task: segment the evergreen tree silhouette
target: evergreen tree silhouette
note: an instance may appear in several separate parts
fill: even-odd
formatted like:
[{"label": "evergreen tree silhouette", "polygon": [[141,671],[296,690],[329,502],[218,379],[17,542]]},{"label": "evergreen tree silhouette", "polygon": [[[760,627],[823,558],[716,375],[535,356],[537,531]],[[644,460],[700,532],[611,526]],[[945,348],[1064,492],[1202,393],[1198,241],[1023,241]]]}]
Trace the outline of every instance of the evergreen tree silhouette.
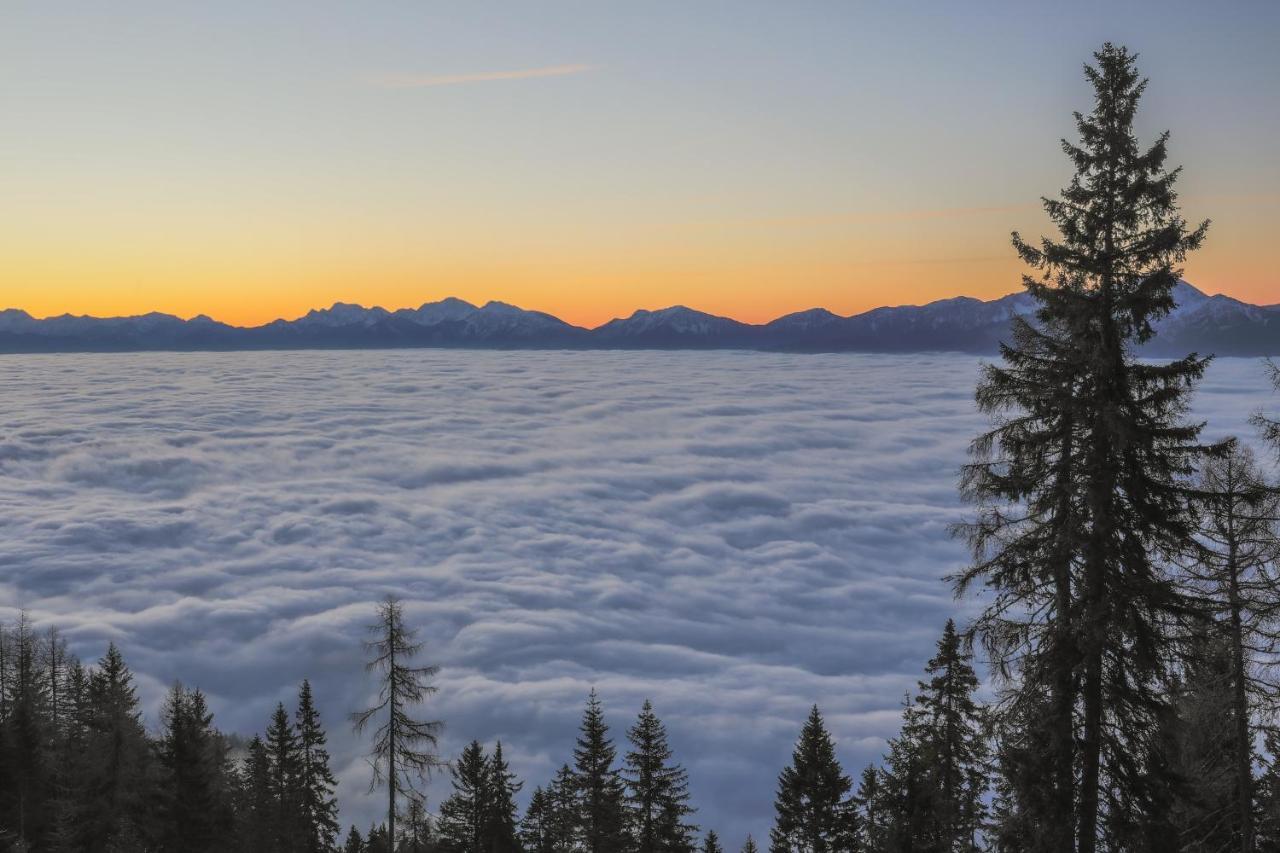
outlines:
[{"label": "evergreen tree silhouette", "polygon": [[339,831],[336,799],[334,793],[337,784],[329,765],[329,755],[326,747],[327,737],[315,706],[309,681],[304,679],[300,687],[296,717],[298,768],[297,794],[299,815],[301,822],[301,850],[305,853],[324,853],[332,848]]},{"label": "evergreen tree silhouette", "polygon": [[574,752],[575,764],[574,784],[578,803],[577,826],[580,844],[587,853],[612,853],[628,848],[629,840],[626,830],[625,793],[621,777],[614,765],[616,752],[604,720],[601,702],[593,688],[588,698]]},{"label": "evergreen tree silhouette", "polygon": [[770,853],[846,853],[856,848],[856,815],[848,797],[852,783],[844,774],[835,755],[834,745],[816,704],[812,709],[799,737],[790,765],[779,775],[775,805],[775,824],[771,832]]},{"label": "evergreen tree silhouette", "polygon": [[687,771],[671,761],[673,754],[669,745],[665,728],[654,712],[651,703],[646,699],[636,722],[627,732],[632,747],[626,756],[623,770],[629,819],[636,853],[691,853],[695,847],[693,836],[696,828],[686,823],[686,818],[693,811],[689,804]]},{"label": "evergreen tree silhouette", "polygon": [[1172,310],[1180,262],[1202,242],[1208,223],[1190,229],[1178,213],[1174,185],[1179,171],[1165,171],[1167,133],[1142,151],[1132,128],[1145,85],[1128,50],[1106,43],[1084,71],[1095,92],[1093,111],[1075,116],[1080,143],[1062,142],[1077,172],[1059,199],[1045,199],[1044,208],[1062,236],[1033,245],[1014,234],[1018,254],[1041,276],[1024,276],[1025,288],[1037,303],[1036,324],[1015,319],[1010,343],[1002,345],[1002,365],[988,365],[977,393],[978,406],[995,420],[994,428],[977,439],[962,483],[965,496],[979,505],[979,516],[964,528],[973,550],[974,564],[957,578],[959,592],[981,582],[994,591],[993,601],[975,626],[1008,686],[1007,714],[1043,730],[1018,733],[1039,749],[1038,771],[1016,775],[1046,791],[1022,791],[1017,801],[1038,811],[1024,822],[1039,829],[1033,846],[1054,853],[1094,853],[1100,842],[1127,835],[1151,806],[1146,796],[1162,786],[1135,757],[1150,753],[1142,734],[1155,732],[1172,654],[1171,626],[1184,619],[1189,607],[1170,577],[1162,557],[1188,548],[1195,523],[1184,478],[1209,451],[1197,444],[1200,427],[1182,421],[1189,394],[1208,362],[1193,355],[1164,365],[1138,361],[1133,350],[1153,336],[1152,323]]}]

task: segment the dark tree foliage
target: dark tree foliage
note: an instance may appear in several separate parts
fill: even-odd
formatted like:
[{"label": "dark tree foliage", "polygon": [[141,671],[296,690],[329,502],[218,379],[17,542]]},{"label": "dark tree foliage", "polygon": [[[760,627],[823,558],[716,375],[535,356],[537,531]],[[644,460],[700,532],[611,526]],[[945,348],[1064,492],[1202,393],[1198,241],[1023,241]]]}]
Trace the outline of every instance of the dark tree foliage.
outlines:
[{"label": "dark tree foliage", "polygon": [[365,840],[364,853],[396,853],[393,848],[390,831],[385,825],[371,826]]},{"label": "dark tree foliage", "polygon": [[[1254,424],[1260,431],[1264,439],[1280,454],[1280,417],[1270,417],[1260,412],[1252,418]],[[1269,360],[1267,364],[1275,391],[1280,391],[1280,366]]]},{"label": "dark tree foliage", "polygon": [[1247,853],[1254,849],[1254,744],[1258,721],[1272,719],[1277,707],[1277,690],[1266,667],[1274,665],[1280,621],[1280,539],[1276,527],[1280,514],[1280,492],[1266,482],[1250,450],[1233,442],[1227,454],[1206,464],[1199,481],[1201,516],[1198,547],[1184,572],[1207,619],[1213,638],[1193,648],[1213,653],[1211,662],[1189,661],[1194,672],[1201,673],[1211,663],[1222,669],[1221,685],[1230,700],[1216,709],[1221,723],[1232,727],[1229,755],[1233,767],[1231,797],[1232,848]]},{"label": "dark tree foliage", "polygon": [[438,848],[434,843],[431,821],[422,800],[416,797],[410,799],[399,832],[400,836],[396,853],[430,853]]},{"label": "dark tree foliage", "polygon": [[299,787],[300,757],[297,737],[287,711],[282,703],[277,705],[264,739],[264,749],[267,761],[267,795],[269,799],[269,827],[272,849],[284,853],[293,853],[301,848],[302,820]]},{"label": "dark tree foliage", "polygon": [[241,777],[242,788],[237,810],[237,827],[241,848],[252,853],[265,853],[274,849],[275,839],[274,825],[276,811],[271,794],[271,770],[266,747],[260,736],[255,735],[248,745],[247,753],[242,762]]},{"label": "dark tree foliage", "polygon": [[712,830],[708,830],[704,839],[701,849],[701,853],[724,853],[723,848],[719,841],[717,834]]},{"label": "dark tree foliage", "polygon": [[673,753],[669,745],[665,728],[654,712],[651,703],[646,699],[636,722],[627,732],[632,749],[626,754],[623,772],[627,791],[626,796],[630,827],[636,853],[691,853],[695,848],[694,835],[696,828],[685,821],[693,811],[689,804],[688,777],[683,767],[672,762]]},{"label": "dark tree foliage", "polygon": [[566,853],[574,849],[577,821],[576,783],[571,768],[566,764],[561,767],[546,788],[538,788],[533,791],[529,804],[521,824],[520,837],[526,853]]},{"label": "dark tree foliage", "polygon": [[550,831],[550,807],[547,796],[542,787],[535,787],[530,796],[529,803],[520,824],[519,837],[526,853],[554,853],[556,847]]},{"label": "dark tree foliage", "polygon": [[315,706],[309,681],[304,680],[299,691],[298,706],[295,714],[297,738],[297,806],[300,823],[300,850],[304,853],[322,853],[332,849],[339,832],[337,800],[334,793],[337,784],[330,768],[326,734]]},{"label": "dark tree foliage", "polygon": [[[501,743],[496,744],[492,755],[487,755],[479,741],[472,741],[451,766],[453,793],[439,806],[438,831],[441,849],[453,853],[513,853],[520,850],[521,843],[517,827],[517,809],[515,798],[522,785],[511,771],[502,751]],[[543,842],[548,830],[542,825],[545,821],[546,796],[538,792],[539,803],[530,805],[530,814],[526,819],[525,831],[533,836],[535,844]]]},{"label": "dark tree foliage", "polygon": [[1095,92],[1094,109],[1076,117],[1080,143],[1062,142],[1077,172],[1059,199],[1046,199],[1043,206],[1062,236],[1033,245],[1014,235],[1017,252],[1042,276],[1023,279],[1038,305],[1035,324],[1020,319],[1002,350],[1003,365],[989,365],[977,393],[978,405],[995,419],[994,429],[978,438],[962,484],[967,497],[980,506],[977,518],[964,529],[973,547],[974,564],[958,578],[959,591],[983,582],[995,598],[975,627],[1008,683],[1005,712],[1042,730],[1020,732],[1041,751],[1039,782],[1027,774],[1018,777],[1043,790],[1018,792],[1025,823],[1036,828],[1038,849],[1092,853],[1099,845],[1118,850],[1149,817],[1162,783],[1143,758],[1154,753],[1144,735],[1155,731],[1169,701],[1163,693],[1175,655],[1174,640],[1189,608],[1166,568],[1169,558],[1188,549],[1196,524],[1186,479],[1209,450],[1197,444],[1200,427],[1183,421],[1190,393],[1208,362],[1193,355],[1164,365],[1137,361],[1133,349],[1153,336],[1152,322],[1172,310],[1179,263],[1202,242],[1208,223],[1190,229],[1178,213],[1174,186],[1179,170],[1165,171],[1167,133],[1141,150],[1132,128],[1145,85],[1128,50],[1107,44],[1084,71]]},{"label": "dark tree foliage", "polygon": [[480,741],[472,741],[450,768],[453,792],[439,807],[438,830],[443,846],[452,853],[477,853],[487,850],[487,826],[492,795],[488,761]]},{"label": "dark tree foliage", "polygon": [[91,852],[126,848],[128,844],[145,844],[150,807],[154,794],[150,746],[142,722],[133,676],[118,649],[112,643],[90,677],[88,693],[90,709],[83,780],[85,795],[77,817],[81,843]]},{"label": "dark tree foliage", "polygon": [[[336,813],[324,733],[307,684],[300,696],[297,731],[281,705],[272,716],[266,738],[254,736],[239,760],[231,760],[235,741],[216,730],[204,693],[175,684],[162,705],[154,738],[146,735],[131,672],[114,644],[93,668],[82,666],[53,630],[38,636],[24,617],[12,628],[0,627],[0,658],[3,662],[0,712],[0,848],[73,853],[154,851],[196,853],[233,849],[255,853],[326,853],[335,849]],[[315,814],[328,814],[333,830],[311,836]],[[323,806],[319,813],[306,809],[308,779]]]},{"label": "dark tree foliage", "polygon": [[749,833],[740,852],[741,853],[758,853],[758,846],[752,836]]},{"label": "dark tree foliage", "polygon": [[779,775],[775,805],[775,824],[771,832],[770,853],[843,853],[856,850],[857,824],[856,811],[848,796],[853,783],[844,773],[835,755],[834,743],[826,729],[818,708],[814,705],[803,728],[793,754],[792,763]]},{"label": "dark tree foliage", "polygon": [[233,794],[226,749],[222,736],[212,726],[213,716],[202,693],[176,684],[171,690],[162,713],[163,733],[159,744],[160,792],[161,813],[159,839],[162,850],[196,853],[221,850],[232,833],[234,815]]},{"label": "dark tree foliage", "polygon": [[486,850],[490,853],[518,853],[520,846],[518,827],[516,797],[523,785],[512,771],[503,754],[502,742],[495,743],[494,750],[487,763],[487,769],[488,807],[485,824]]},{"label": "dark tree foliage", "polygon": [[613,853],[629,847],[624,783],[618,769],[614,766],[616,752],[603,716],[603,707],[594,689],[590,693],[574,751],[574,782],[577,798],[577,820],[578,842],[587,853]]},{"label": "dark tree foliage", "polygon": [[891,814],[887,808],[883,771],[874,766],[868,766],[863,770],[858,787],[851,801],[857,816],[857,849],[863,851],[879,851],[885,849],[888,842]]},{"label": "dark tree foliage", "polygon": [[438,690],[429,681],[438,673],[438,666],[413,666],[424,645],[416,639],[416,631],[405,624],[402,607],[397,599],[389,596],[378,608],[378,621],[369,628],[372,639],[365,646],[373,656],[366,669],[379,675],[379,690],[376,703],[352,716],[357,735],[372,725],[374,729],[370,764],[373,769],[372,786],[385,783],[388,793],[387,838],[396,838],[397,797],[402,793],[410,797],[420,796],[417,785],[443,763],[434,752],[443,722],[416,719],[411,711]]},{"label": "dark tree foliage", "polygon": [[932,835],[937,849],[953,851],[975,850],[986,815],[984,802],[989,786],[989,763],[985,715],[973,696],[979,682],[971,664],[971,655],[963,649],[953,621],[948,619],[935,657],[927,664],[928,681],[921,682],[916,704],[919,709],[920,740],[925,753],[931,809],[926,818],[927,833]]},{"label": "dark tree foliage", "polygon": [[865,850],[885,851],[972,851],[981,849],[986,821],[986,799],[990,786],[988,734],[984,710],[973,697],[979,682],[953,622],[949,620],[939,641],[937,654],[927,665],[928,680],[920,682],[917,698],[906,703],[901,734],[891,742],[883,771],[869,768],[853,801],[860,816],[859,837]]},{"label": "dark tree foliage", "polygon": [[[1189,642],[1188,658],[1182,674],[1171,686],[1173,713],[1166,722],[1160,743],[1163,750],[1162,759],[1175,771],[1177,783],[1170,791],[1171,805],[1167,832],[1154,828],[1153,835],[1163,834],[1176,839],[1176,846],[1187,853],[1240,850],[1242,841],[1240,816],[1237,806],[1236,756],[1241,745],[1236,743],[1238,729],[1234,722],[1230,646],[1218,633],[1205,632]],[[1252,764],[1252,744],[1245,744],[1245,748]]]}]

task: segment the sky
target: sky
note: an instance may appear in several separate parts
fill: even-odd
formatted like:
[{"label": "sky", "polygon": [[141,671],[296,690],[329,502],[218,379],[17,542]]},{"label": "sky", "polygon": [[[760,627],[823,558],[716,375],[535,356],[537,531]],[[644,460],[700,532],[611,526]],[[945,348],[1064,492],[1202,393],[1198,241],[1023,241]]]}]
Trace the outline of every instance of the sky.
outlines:
[{"label": "sky", "polygon": [[992,298],[1018,288],[1020,269],[1007,240],[1013,228],[1036,235],[1048,228],[1036,200],[1064,186],[1070,171],[1056,140],[1072,132],[1071,111],[1090,106],[1079,66],[1107,38],[1133,47],[1152,82],[1139,122],[1144,138],[1169,127],[1188,217],[1214,219],[1207,246],[1187,263],[1186,276],[1202,289],[1265,304],[1280,301],[1271,245],[1280,222],[1280,51],[1280,5],[1273,2],[1199,3],[726,3],[348,3],[312,0],[274,3],[6,3],[0,43],[0,302],[42,316],[66,312],[108,315],[161,311],[251,325],[344,301],[397,309],[453,295],[480,303],[494,298],[591,326],[633,310],[680,304],[753,322],[820,305],[842,314],[963,294]]},{"label": "sky", "polygon": [[[422,660],[442,667],[424,717],[446,721],[442,754],[454,758],[473,737],[491,746],[499,738],[528,795],[569,759],[587,691],[597,688],[618,745],[647,697],[668,727],[676,758],[688,768],[697,821],[737,852],[747,831],[766,839],[776,784],[812,703],[820,705],[848,774],[880,759],[948,616],[964,624],[986,601],[980,592],[958,603],[944,577],[967,563],[966,547],[948,531],[966,516],[955,485],[970,442],[987,424],[971,402],[980,359],[962,355],[797,355],[735,352],[512,352],[404,350],[392,351],[7,355],[0,368],[0,622],[11,623],[23,607],[41,629],[57,625],[80,657],[95,662],[113,640],[134,669],[148,724],[154,732],[164,694],[176,678],[205,691],[219,728],[246,736],[262,731],[277,702],[295,703],[298,684],[309,677],[329,735],[344,821],[368,826],[385,802],[367,793],[366,740],[354,738],[345,716],[368,702],[376,686],[363,674],[361,641],[382,595],[398,594],[427,647]],[[1192,411],[1212,440],[1234,433],[1251,441],[1250,414],[1280,408],[1261,360],[1223,358],[1211,364]],[[432,808],[450,791],[446,777],[429,791]]]}]

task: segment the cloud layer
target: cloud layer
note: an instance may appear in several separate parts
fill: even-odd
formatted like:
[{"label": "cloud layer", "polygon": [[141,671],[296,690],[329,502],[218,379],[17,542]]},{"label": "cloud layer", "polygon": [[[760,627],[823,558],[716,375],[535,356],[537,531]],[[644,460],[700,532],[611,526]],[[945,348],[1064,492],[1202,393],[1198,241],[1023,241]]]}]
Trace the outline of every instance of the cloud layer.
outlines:
[{"label": "cloud layer", "polygon": [[[221,727],[246,733],[262,729],[276,700],[291,702],[303,676],[314,683],[342,777],[344,820],[369,821],[381,801],[363,796],[367,772],[343,718],[369,695],[358,642],[378,597],[401,594],[442,671],[434,714],[446,720],[448,754],[472,738],[501,739],[530,790],[568,758],[585,693],[596,685],[619,739],[647,696],[667,723],[678,755],[690,768],[700,821],[737,846],[747,831],[766,832],[774,783],[810,703],[822,705],[850,773],[878,755],[946,617],[966,612],[939,579],[965,560],[946,528],[961,516],[954,476],[981,421],[970,401],[979,361],[962,356],[799,356],[756,353],[517,353],[426,351],[22,356],[0,357],[0,617],[19,607],[67,630],[78,653],[94,659],[115,639],[138,672],[151,718],[166,685],[179,676],[206,689]],[[1248,432],[1247,416],[1270,399],[1259,363],[1225,360],[1213,366],[1197,407],[1214,433]]]}]

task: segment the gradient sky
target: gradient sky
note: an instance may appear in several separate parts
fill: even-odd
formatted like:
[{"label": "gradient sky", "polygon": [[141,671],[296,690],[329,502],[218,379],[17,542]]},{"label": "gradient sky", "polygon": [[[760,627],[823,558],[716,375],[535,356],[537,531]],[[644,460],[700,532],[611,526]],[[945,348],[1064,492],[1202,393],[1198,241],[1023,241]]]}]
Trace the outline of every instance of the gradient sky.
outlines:
[{"label": "gradient sky", "polygon": [[1035,199],[1064,185],[1070,170],[1055,141],[1072,130],[1070,112],[1090,102],[1078,67],[1105,38],[1132,46],[1152,84],[1140,122],[1145,135],[1170,127],[1187,216],[1214,219],[1207,247],[1188,262],[1186,277],[1204,289],[1259,302],[1280,302],[1273,244],[1280,222],[1280,3],[587,3],[308,3],[6,3],[0,39],[0,303],[37,314],[204,313],[233,323],[257,323],[343,300],[395,308],[454,295],[478,302],[500,299],[590,325],[634,310],[678,303],[755,322],[818,304],[843,313],[964,293],[989,298],[1017,288],[1019,268],[1007,243],[1010,229],[1045,230]]}]

